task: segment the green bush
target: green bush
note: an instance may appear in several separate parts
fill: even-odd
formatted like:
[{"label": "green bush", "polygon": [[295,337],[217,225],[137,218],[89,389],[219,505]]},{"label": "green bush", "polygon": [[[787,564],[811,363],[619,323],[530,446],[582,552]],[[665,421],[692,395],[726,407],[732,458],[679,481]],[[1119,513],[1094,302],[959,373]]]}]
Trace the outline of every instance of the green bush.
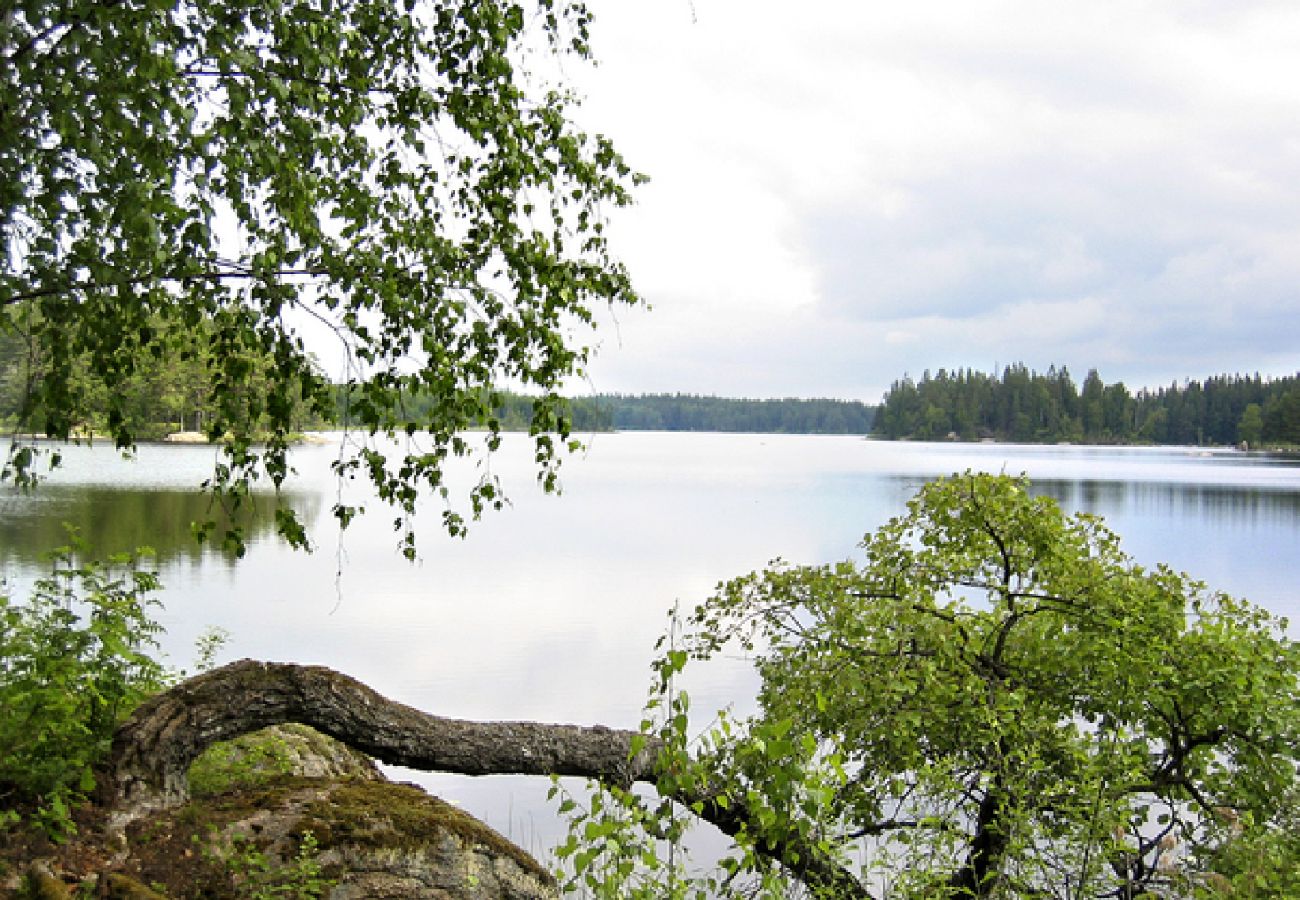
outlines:
[{"label": "green bush", "polygon": [[139,568],[140,556],[115,556],[106,563],[79,561],[75,545],[55,550],[51,574],[37,581],[25,602],[16,601],[0,586],[0,811],[0,817],[9,825],[21,818],[16,810],[27,810],[32,823],[58,841],[74,832],[70,809],[94,787],[93,766],[106,757],[115,727],[142,699],[165,686],[169,674],[155,656],[160,628],[148,611],[156,602],[147,596],[159,586],[156,574]]}]

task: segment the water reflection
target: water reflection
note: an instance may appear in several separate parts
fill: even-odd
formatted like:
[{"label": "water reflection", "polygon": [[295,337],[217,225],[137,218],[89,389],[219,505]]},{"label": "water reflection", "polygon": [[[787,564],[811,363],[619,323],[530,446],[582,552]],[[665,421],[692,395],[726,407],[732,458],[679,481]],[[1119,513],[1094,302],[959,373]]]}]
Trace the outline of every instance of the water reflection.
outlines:
[{"label": "water reflection", "polygon": [[[1054,498],[1066,511],[1079,511],[1103,516],[1128,515],[1181,518],[1193,517],[1204,523],[1261,523],[1292,524],[1300,519],[1300,491],[1240,485],[1095,479],[1040,478],[1031,480],[1030,492]],[[908,475],[896,479],[910,495],[927,482],[928,478]]]},{"label": "water reflection", "polygon": [[323,503],[320,494],[294,493],[255,496],[251,503],[244,503],[232,518],[209,496],[194,490],[163,488],[137,489],[87,485],[45,485],[30,493],[8,490],[0,494],[0,566],[25,568],[40,565],[51,549],[68,543],[68,527],[75,528],[88,553],[97,558],[149,546],[158,564],[224,559],[227,564],[234,562],[234,553],[221,550],[219,542],[200,545],[194,538],[191,523],[213,520],[220,531],[237,523],[249,544],[273,537],[275,525],[274,512],[278,504],[292,508],[307,522],[316,517]]},{"label": "water reflection", "polygon": [[1292,522],[1300,515],[1300,495],[1294,492],[1236,486],[1102,481],[1042,481],[1034,484],[1036,491],[1050,495],[1067,508],[1102,514],[1122,509],[1138,514],[1178,517],[1192,516],[1207,522],[1222,522],[1226,520]]}]

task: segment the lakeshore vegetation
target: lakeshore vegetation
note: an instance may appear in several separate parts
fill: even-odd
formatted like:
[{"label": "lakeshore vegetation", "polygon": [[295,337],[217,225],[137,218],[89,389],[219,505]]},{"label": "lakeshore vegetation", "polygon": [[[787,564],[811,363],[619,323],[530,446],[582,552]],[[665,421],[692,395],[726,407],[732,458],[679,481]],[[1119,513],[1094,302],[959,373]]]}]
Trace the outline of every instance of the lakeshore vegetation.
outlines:
[{"label": "lakeshore vegetation", "polygon": [[[995,440],[1036,443],[1195,445],[1264,447],[1300,445],[1300,374],[1276,378],[1239,374],[1221,375],[1132,392],[1122,382],[1106,383],[1094,368],[1079,386],[1064,366],[1040,374],[1017,363],[996,374],[959,369],[896,379],[878,406],[850,400],[789,398],[751,399],[680,393],[623,394],[609,393],[550,398],[570,431],[580,433],[622,430],[829,434],[858,434],[893,440]],[[260,394],[279,376],[272,356],[247,350],[240,354],[243,379],[220,390],[210,327],[201,322],[110,384],[94,377],[90,360],[80,360],[65,377],[85,416],[76,424],[89,433],[107,434],[123,426],[139,439],[156,439],[175,431],[205,432],[226,421],[221,412],[223,393]],[[42,361],[22,339],[19,327],[0,328],[0,425],[46,431],[49,425],[37,386],[45,376]],[[357,384],[329,384],[325,389],[329,402],[307,403],[302,385],[288,392],[289,406],[284,421],[290,431],[322,430],[361,423],[353,407],[365,407],[365,391]],[[493,431],[531,431],[537,418],[537,396],[484,388],[474,396],[475,411],[465,426]],[[432,421],[445,397],[417,387],[400,393],[402,413],[414,421]],[[274,427],[265,416],[255,423],[255,433]],[[220,355],[225,367],[233,350]]]},{"label": "lakeshore vegetation", "polygon": [[[224,393],[216,388],[220,367],[230,364],[230,353],[214,353],[212,328],[202,321],[134,365],[110,384],[94,375],[91,359],[78,359],[66,376],[69,392],[77,398],[82,417],[75,426],[86,433],[111,434],[114,428],[125,428],[138,440],[158,439],[180,430],[207,433],[227,422],[220,411]],[[866,435],[871,432],[876,408],[862,402],[830,399],[745,399],[675,393],[634,395],[600,394],[555,399],[571,431],[579,433],[618,430],[700,431]],[[40,387],[49,370],[44,358],[22,339],[22,329],[14,323],[0,330],[0,424],[43,432],[53,425]],[[283,421],[289,431],[321,430],[364,423],[354,409],[366,403],[366,392],[356,384],[333,384],[328,387],[330,403],[308,403],[301,384],[287,392],[289,406]],[[530,431],[536,418],[538,397],[515,392],[485,389],[475,396],[476,411],[467,426],[500,431]],[[262,395],[279,375],[272,355],[246,350],[239,354],[244,374],[238,384],[226,387],[243,395]],[[445,398],[433,391],[412,388],[400,394],[402,413],[413,421],[431,421]],[[253,422],[253,433],[266,433],[275,423],[265,416]]]},{"label": "lakeshore vegetation", "polygon": [[886,439],[963,440],[991,439],[1015,442],[1194,445],[1300,445],[1300,374],[1270,379],[1255,375],[1221,375],[1132,393],[1122,382],[1106,384],[1095,369],[1089,371],[1080,389],[1066,368],[1051,368],[1043,375],[1018,364],[1006,367],[1000,375],[966,369],[926,371],[918,381],[907,377],[895,381],[883,399],[875,421],[875,434]]},{"label": "lakeshore vegetation", "polygon": [[[876,408],[858,401],[792,398],[766,399],[729,398],[691,394],[597,394],[559,399],[558,403],[573,434],[623,430],[868,435],[871,431]],[[70,378],[71,388],[81,396],[86,417],[77,423],[77,431],[87,434],[111,435],[110,416],[115,416],[139,440],[158,440],[178,431],[210,434],[213,424],[220,423],[219,398],[212,390],[212,357],[202,339],[187,341],[185,350],[162,354],[117,380],[112,388],[86,374]],[[26,428],[39,433],[46,430],[45,410],[31,402],[30,380],[41,377],[14,336],[0,334],[0,426]],[[292,394],[287,424],[290,432],[328,430],[355,423],[351,407],[364,397],[355,386],[334,384],[332,404],[315,408],[304,401],[300,392]],[[475,399],[481,408],[467,427],[499,431],[526,432],[533,426],[536,397],[504,390]],[[264,390],[274,374],[273,361],[250,354],[241,390],[254,393]],[[402,394],[404,414],[421,421],[435,415],[431,407],[443,401],[436,394],[421,390]],[[253,433],[263,435],[272,423],[259,419]]]}]

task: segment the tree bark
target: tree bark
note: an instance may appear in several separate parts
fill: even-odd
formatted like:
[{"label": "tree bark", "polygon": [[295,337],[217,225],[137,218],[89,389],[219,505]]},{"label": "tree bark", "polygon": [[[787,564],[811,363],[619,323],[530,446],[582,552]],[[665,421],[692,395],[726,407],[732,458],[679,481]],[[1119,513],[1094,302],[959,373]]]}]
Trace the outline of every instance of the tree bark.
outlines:
[{"label": "tree bark", "polygon": [[472,775],[519,774],[588,776],[627,786],[634,780],[650,780],[658,748],[650,743],[635,759],[629,758],[633,732],[605,728],[522,722],[474,722],[433,716],[386,698],[355,679],[324,667],[280,664],[243,660],[195,677],[145,702],[116,732],[109,761],[113,808],[130,818],[153,809],[177,806],[188,799],[187,769],[209,745],[272,725],[296,722],[310,726],[385,763],[423,770]]},{"label": "tree bark", "polygon": [[[512,774],[580,776],[626,787],[637,781],[655,784],[661,743],[650,736],[635,757],[631,751],[638,732],[601,727],[522,722],[476,722],[438,717],[388,699],[353,678],[323,667],[280,664],[243,660],[190,679],[142,704],[115,733],[105,784],[115,829],[149,812],[182,804],[188,797],[187,770],[209,745],[275,724],[305,724],[385,763],[423,770],[471,775]],[[841,897],[870,897],[858,879],[814,846],[797,838],[759,842],[758,851],[780,863],[818,893]],[[733,838],[751,823],[742,804],[718,805],[715,794],[705,791],[690,795],[676,794],[671,797]]]}]

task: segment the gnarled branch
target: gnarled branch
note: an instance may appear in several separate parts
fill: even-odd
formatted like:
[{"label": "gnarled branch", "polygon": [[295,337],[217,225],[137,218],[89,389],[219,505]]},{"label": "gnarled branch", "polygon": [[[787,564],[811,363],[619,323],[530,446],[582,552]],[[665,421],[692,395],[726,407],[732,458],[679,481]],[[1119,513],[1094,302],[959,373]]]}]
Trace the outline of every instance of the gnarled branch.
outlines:
[{"label": "gnarled branch", "polygon": [[[188,798],[187,769],[209,745],[275,724],[305,724],[385,763],[422,770],[472,775],[505,774],[564,775],[591,778],[626,787],[636,781],[656,784],[662,743],[647,737],[640,752],[632,754],[636,732],[602,727],[524,722],[475,722],[434,716],[386,698],[358,681],[328,668],[243,660],[190,679],[143,703],[115,734],[106,781],[115,826],[119,828],[150,811],[178,806]],[[858,879],[808,842],[796,838],[760,842],[758,849],[817,891],[840,897],[870,897]],[[708,790],[671,797],[732,837],[753,824],[742,803],[720,804]]]}]

